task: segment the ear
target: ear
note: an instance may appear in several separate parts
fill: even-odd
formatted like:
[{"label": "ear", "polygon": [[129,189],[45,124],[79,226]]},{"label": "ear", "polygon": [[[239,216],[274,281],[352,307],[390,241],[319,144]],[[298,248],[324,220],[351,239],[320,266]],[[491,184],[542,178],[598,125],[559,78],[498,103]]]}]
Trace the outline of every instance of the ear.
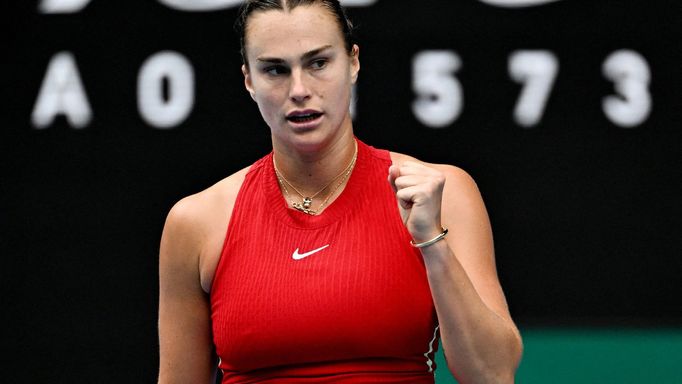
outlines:
[{"label": "ear", "polygon": [[255,101],[255,92],[253,86],[252,81],[249,70],[246,64],[243,64],[241,68],[243,76],[244,76],[244,81],[245,87],[250,94],[251,98]]},{"label": "ear", "polygon": [[351,51],[351,58],[350,56],[351,62],[350,66],[351,74],[351,80],[354,85],[357,81],[358,77],[360,68],[359,53],[359,46],[356,44],[354,44]]}]

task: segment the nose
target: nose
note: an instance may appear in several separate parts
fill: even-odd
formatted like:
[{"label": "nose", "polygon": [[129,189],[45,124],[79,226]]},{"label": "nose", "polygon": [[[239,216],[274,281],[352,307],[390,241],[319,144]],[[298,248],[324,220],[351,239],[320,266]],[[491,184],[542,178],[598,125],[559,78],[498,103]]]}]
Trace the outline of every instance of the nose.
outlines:
[{"label": "nose", "polygon": [[305,77],[305,72],[299,69],[292,69],[291,73],[290,82],[289,96],[292,101],[299,103],[306,100],[310,98],[311,95]]}]

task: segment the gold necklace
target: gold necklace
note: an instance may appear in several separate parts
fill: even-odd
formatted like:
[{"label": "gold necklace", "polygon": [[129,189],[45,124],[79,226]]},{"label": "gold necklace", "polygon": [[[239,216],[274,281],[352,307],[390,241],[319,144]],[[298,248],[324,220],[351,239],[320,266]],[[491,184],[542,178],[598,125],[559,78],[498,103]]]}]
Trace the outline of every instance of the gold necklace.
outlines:
[{"label": "gold necklace", "polygon": [[[357,158],[358,150],[356,141],[355,144],[355,149],[353,157],[351,161],[345,169],[339,174],[333,178],[322,188],[310,196],[306,196],[302,193],[290,182],[286,179],[278,169],[274,156],[273,157],[273,166],[280,185],[281,185],[288,199],[291,199],[289,192],[286,186],[287,184],[301,197],[301,202],[290,200],[293,207],[302,212],[310,215],[314,215],[323,208],[348,177],[354,168]],[[322,203],[318,207],[316,211],[312,209],[313,198],[326,189],[336,180],[342,176],[343,176],[334,189],[330,192]]]}]

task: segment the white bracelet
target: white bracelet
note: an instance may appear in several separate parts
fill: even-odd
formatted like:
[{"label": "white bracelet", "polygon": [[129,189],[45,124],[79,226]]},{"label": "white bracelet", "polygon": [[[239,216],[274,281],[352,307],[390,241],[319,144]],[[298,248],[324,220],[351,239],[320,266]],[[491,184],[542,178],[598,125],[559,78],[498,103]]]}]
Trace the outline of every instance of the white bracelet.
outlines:
[{"label": "white bracelet", "polygon": [[411,239],[410,244],[414,247],[419,248],[423,248],[431,245],[437,242],[442,239],[447,235],[448,231],[448,229],[444,228],[442,228],[442,232],[438,235],[432,239],[424,242],[419,243],[415,243]]}]

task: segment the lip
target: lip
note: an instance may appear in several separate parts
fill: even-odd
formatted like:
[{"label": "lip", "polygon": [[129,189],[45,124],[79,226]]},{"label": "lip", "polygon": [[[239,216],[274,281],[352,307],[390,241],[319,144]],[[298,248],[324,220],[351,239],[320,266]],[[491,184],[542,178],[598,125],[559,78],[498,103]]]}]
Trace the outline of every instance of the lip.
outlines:
[{"label": "lip", "polygon": [[294,117],[299,116],[315,114],[322,114],[322,112],[317,110],[311,109],[306,109],[304,110],[293,110],[286,114],[286,118]]},{"label": "lip", "polygon": [[[289,125],[297,129],[302,130],[310,129],[315,127],[319,125],[324,116],[324,113],[320,111],[312,109],[306,109],[304,110],[297,110],[291,111],[285,115],[285,119]],[[303,121],[297,121],[291,119],[293,118],[308,115],[315,115],[316,117],[312,119],[307,119]]]}]

